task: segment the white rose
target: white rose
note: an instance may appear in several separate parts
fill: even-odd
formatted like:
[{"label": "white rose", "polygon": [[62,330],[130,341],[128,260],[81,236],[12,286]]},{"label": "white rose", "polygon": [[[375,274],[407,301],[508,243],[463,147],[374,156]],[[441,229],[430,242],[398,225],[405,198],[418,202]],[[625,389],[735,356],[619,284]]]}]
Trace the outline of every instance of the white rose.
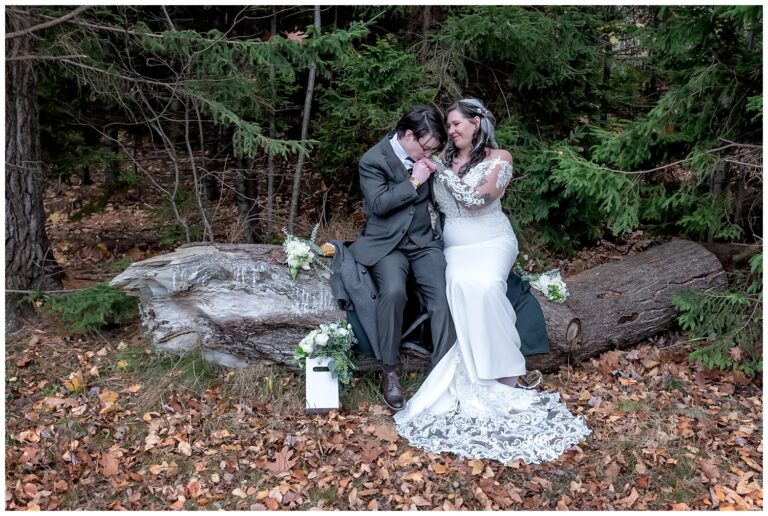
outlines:
[{"label": "white rose", "polygon": [[314,340],[306,337],[300,342],[299,347],[307,354],[311,354],[314,349]]},{"label": "white rose", "polygon": [[324,334],[320,334],[316,336],[315,335],[314,342],[319,346],[325,346],[327,343],[329,339],[328,335]]},{"label": "white rose", "polygon": [[349,332],[347,329],[343,328],[339,328],[337,331],[338,334],[342,336],[347,336]]}]

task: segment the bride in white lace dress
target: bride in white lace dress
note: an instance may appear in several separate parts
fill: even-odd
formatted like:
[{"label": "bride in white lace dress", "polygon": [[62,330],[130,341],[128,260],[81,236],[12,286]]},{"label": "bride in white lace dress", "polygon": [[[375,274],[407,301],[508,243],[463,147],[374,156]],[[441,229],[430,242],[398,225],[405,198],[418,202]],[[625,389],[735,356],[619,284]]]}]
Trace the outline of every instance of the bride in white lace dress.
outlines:
[{"label": "bride in white lace dress", "polygon": [[520,338],[515,326],[516,315],[506,296],[506,280],[518,254],[517,240],[507,216],[501,210],[500,199],[512,176],[512,159],[509,152],[496,148],[493,116],[477,99],[464,99],[448,109],[447,123],[450,140],[444,155],[445,165],[438,164],[435,180],[435,199],[441,212],[445,215],[444,236],[448,301],[457,334],[457,342],[432,370],[416,393],[394,417],[398,432],[414,446],[433,452],[451,452],[466,458],[488,458],[500,461],[521,460],[527,463],[537,463],[554,459],[589,433],[583,418],[572,416],[557,394],[516,388],[517,377],[526,373],[525,360],[520,350]]}]

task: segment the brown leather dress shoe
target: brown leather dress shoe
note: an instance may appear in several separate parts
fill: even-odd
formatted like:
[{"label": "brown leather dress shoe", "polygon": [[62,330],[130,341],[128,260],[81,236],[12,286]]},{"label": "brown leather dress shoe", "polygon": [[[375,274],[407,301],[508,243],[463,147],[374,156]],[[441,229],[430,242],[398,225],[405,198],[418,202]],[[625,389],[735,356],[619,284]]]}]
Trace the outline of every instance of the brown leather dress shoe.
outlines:
[{"label": "brown leather dress shoe", "polygon": [[387,368],[382,371],[382,392],[385,403],[392,409],[398,411],[403,409],[405,405],[404,391],[399,381],[399,376],[397,370]]}]

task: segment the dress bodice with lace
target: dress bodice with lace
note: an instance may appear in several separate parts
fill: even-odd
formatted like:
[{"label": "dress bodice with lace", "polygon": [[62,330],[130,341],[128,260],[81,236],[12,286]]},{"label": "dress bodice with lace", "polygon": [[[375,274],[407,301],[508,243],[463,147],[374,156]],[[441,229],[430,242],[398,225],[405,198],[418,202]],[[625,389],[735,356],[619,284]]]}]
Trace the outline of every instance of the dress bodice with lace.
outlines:
[{"label": "dress bodice with lace", "polygon": [[[513,171],[512,164],[498,157],[480,163],[474,166],[462,178],[438,161],[434,161],[438,168],[435,179],[434,188],[435,201],[439,211],[445,215],[446,245],[452,245],[457,240],[450,237],[460,230],[466,235],[472,235],[479,240],[490,238],[494,235],[502,235],[515,239],[511,224],[502,210],[500,200],[512,177]],[[479,233],[475,232],[479,228]]]},{"label": "dress bodice with lace", "polygon": [[474,217],[483,216],[495,211],[501,211],[500,199],[512,177],[513,169],[512,164],[498,157],[480,163],[471,168],[462,178],[439,162],[435,162],[438,167],[438,171],[436,179],[435,198],[441,212],[445,214],[447,219],[462,217]]}]

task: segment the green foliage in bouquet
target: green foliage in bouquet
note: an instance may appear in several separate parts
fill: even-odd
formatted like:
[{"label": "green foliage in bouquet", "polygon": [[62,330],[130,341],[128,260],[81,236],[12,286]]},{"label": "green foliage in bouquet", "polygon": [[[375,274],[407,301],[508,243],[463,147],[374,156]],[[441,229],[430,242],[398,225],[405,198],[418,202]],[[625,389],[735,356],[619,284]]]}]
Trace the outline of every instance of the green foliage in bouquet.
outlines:
[{"label": "green foliage in bouquet", "polygon": [[691,340],[701,340],[705,343],[691,353],[690,358],[699,361],[708,368],[729,369],[739,370],[752,378],[762,371],[762,321],[762,252],[751,259],[749,272],[735,271],[731,273],[732,287],[711,291],[680,291],[672,295],[673,305],[681,312],[678,321]]},{"label": "green foliage in bouquet", "polygon": [[356,341],[351,325],[347,322],[340,321],[336,323],[328,324],[322,324],[317,328],[311,331],[297,346],[294,353],[294,357],[303,368],[306,358],[328,357],[333,360],[329,363],[329,368],[333,377],[338,379],[340,383],[346,385],[350,383],[355,366],[352,360],[353,355],[352,347]]}]

